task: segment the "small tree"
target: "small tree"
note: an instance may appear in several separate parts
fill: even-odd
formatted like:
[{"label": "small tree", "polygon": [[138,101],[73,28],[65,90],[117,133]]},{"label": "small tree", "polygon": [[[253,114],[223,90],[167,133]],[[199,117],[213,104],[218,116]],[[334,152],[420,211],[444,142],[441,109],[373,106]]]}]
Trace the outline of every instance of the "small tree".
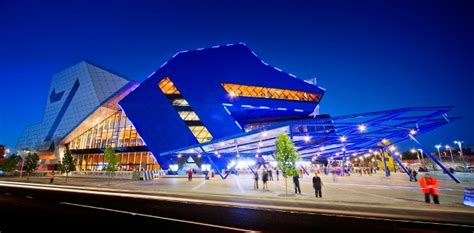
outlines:
[{"label": "small tree", "polygon": [[8,172],[14,171],[17,166],[19,161],[19,157],[15,154],[12,154],[10,157],[5,160],[4,161],[4,162],[0,167],[3,171]]},{"label": "small tree", "polygon": [[75,164],[75,160],[74,160],[72,155],[69,150],[65,150],[64,154],[60,168],[62,172],[66,173],[66,177],[65,182],[67,183],[68,178],[68,174],[76,169]]},{"label": "small tree", "polygon": [[115,154],[115,150],[112,147],[108,146],[105,150],[104,155],[105,161],[107,164],[105,168],[105,169],[108,173],[110,175],[114,172],[118,170],[119,157]]},{"label": "small tree", "polygon": [[295,151],[293,143],[290,139],[286,134],[282,134],[278,136],[278,137],[275,143],[276,149],[275,154],[276,152],[276,161],[277,159],[279,169],[281,170],[285,179],[285,187],[286,193],[288,196],[287,183],[288,176],[293,176],[298,174],[296,167],[296,162],[300,157]]},{"label": "small tree", "polygon": [[36,153],[28,153],[28,154],[25,159],[24,165],[24,169],[26,170],[28,174],[27,179],[29,179],[30,174],[35,171],[38,165],[39,157]]}]

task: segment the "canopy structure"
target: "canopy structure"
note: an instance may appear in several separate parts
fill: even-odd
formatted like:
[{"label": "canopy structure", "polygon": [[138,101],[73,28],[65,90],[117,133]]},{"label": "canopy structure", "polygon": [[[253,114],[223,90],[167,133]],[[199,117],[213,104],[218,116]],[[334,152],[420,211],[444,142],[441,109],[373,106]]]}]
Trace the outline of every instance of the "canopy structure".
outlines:
[{"label": "canopy structure", "polygon": [[[207,142],[176,150],[161,153],[160,156],[205,155],[220,157],[224,155],[234,155],[238,157],[274,155],[275,149],[275,140],[281,134],[287,134],[293,141],[295,148],[302,158],[322,161],[327,160],[343,159],[367,153],[372,150],[386,150],[404,168],[398,160],[398,155],[394,153],[395,149],[394,145],[413,138],[414,143],[419,144],[416,137],[460,118],[446,115],[453,107],[417,107],[415,108],[405,108],[333,117],[319,116],[313,119],[288,121],[271,124],[265,127],[217,140]],[[424,150],[425,154],[436,161],[435,162],[447,171],[437,159],[431,155],[429,151]]]}]

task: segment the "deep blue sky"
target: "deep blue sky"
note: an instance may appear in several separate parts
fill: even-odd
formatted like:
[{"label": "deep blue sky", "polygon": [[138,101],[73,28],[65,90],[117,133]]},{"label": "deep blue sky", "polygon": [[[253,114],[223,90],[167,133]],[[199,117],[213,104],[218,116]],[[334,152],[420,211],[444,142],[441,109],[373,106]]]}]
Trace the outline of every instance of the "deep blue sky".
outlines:
[{"label": "deep blue sky", "polygon": [[0,74],[1,86],[0,143],[13,148],[24,127],[41,120],[48,93],[49,84],[53,74],[82,60],[89,60],[128,78],[141,81],[178,51],[229,43],[244,42],[266,62],[303,78],[317,77],[319,85],[327,89],[327,93],[321,105],[322,112],[339,115],[411,106],[451,105],[455,107],[451,115],[463,116],[461,120],[419,138],[431,148],[435,143],[451,143],[455,139],[461,139],[470,144],[474,144],[474,93],[474,1],[313,1],[231,1],[227,0],[203,1],[114,1],[36,1],[0,0]]}]

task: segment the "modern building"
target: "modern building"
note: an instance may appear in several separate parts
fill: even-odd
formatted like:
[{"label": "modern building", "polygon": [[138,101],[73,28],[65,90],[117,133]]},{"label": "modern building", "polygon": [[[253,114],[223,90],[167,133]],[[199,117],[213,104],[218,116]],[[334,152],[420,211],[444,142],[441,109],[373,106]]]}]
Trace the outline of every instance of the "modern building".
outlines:
[{"label": "modern building", "polygon": [[272,158],[275,150],[274,143],[276,136],[287,133],[293,141],[299,154],[306,160],[322,161],[330,165],[335,161],[344,164],[347,157],[357,156],[370,150],[393,151],[393,144],[412,138],[418,143],[414,137],[456,119],[447,117],[450,107],[408,108],[335,117],[320,113],[319,105],[326,90],[316,85],[315,80],[305,81],[264,62],[243,43],[179,52],[141,83],[130,81],[88,62],[82,62],[55,75],[51,84],[43,121],[26,128],[17,145],[18,150],[39,152],[41,160],[46,163],[58,163],[64,150],[68,148],[76,159],[78,170],[101,170],[105,164],[103,150],[110,145],[119,153],[122,170],[181,169],[185,163],[194,163],[199,167],[211,167],[218,172],[235,164],[234,159],[252,158],[262,165]]},{"label": "modern building", "polygon": [[106,146],[111,146],[117,148],[124,169],[139,168],[139,166],[151,168],[158,165],[144,145],[143,141],[131,123],[121,111],[118,102],[140,84],[138,82],[131,81],[88,62],[81,62],[53,76],[42,122],[30,126],[25,129],[17,144],[17,149],[23,154],[34,152],[39,153],[41,166],[45,168],[50,164],[56,164],[60,162],[61,156],[66,148],[70,149],[77,161],[79,170],[100,170],[104,163],[103,151]]}]

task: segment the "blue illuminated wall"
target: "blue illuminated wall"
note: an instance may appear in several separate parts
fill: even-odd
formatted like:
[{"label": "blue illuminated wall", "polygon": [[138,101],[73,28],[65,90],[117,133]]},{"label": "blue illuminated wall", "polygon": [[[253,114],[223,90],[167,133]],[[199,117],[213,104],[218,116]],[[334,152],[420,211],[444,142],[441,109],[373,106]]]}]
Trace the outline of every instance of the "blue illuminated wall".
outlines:
[{"label": "blue illuminated wall", "polygon": [[228,83],[286,89],[324,94],[324,89],[306,82],[267,64],[261,60],[247,47],[243,44],[234,44],[223,46],[216,46],[211,48],[180,52],[160,68],[131,93],[119,103],[144,140],[148,147],[163,166],[167,167],[166,163],[159,153],[197,144],[198,142],[165,96],[158,87],[158,83],[165,77],[169,77],[212,135],[214,140],[243,132],[242,128],[245,122],[268,117],[282,116],[282,118],[305,118],[314,111],[319,102],[308,102],[246,97],[230,97],[221,84]]}]

